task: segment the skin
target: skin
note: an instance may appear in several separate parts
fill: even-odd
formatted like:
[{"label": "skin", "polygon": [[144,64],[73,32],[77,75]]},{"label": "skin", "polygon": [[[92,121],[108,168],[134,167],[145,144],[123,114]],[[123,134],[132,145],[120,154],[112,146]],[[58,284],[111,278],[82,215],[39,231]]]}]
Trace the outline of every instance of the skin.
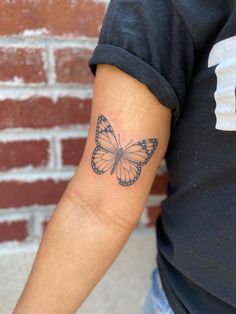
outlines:
[{"label": "skin", "polygon": [[[158,101],[145,85],[112,65],[101,64],[97,66],[97,71],[94,87],[94,93],[89,133],[82,159],[74,175],[60,201],[53,213],[41,240],[40,245],[25,287],[15,308],[13,314],[69,314],[75,313],[118,256],[138,223],[148,196],[155,174],[156,170],[166,151],[169,139],[170,131],[171,111],[158,102]],[[96,126],[98,117],[102,113],[108,118],[117,134],[121,134],[122,144],[129,143],[132,138],[133,142],[148,138],[155,138],[158,142],[158,146],[151,158],[142,168],[142,172],[136,182],[129,186],[123,186],[118,183],[115,172],[112,176],[109,171],[100,176],[95,173],[91,167],[91,158],[95,145]]]}]

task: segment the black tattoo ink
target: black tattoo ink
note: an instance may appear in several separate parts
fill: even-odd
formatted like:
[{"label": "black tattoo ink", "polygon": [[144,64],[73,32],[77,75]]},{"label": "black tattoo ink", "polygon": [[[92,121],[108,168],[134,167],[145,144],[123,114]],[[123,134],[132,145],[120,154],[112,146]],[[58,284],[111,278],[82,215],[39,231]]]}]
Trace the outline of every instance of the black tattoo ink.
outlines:
[{"label": "black tattoo ink", "polygon": [[126,145],[123,148],[120,143],[120,133],[118,136],[118,140],[110,123],[104,115],[100,114],[98,117],[96,128],[96,134],[95,138],[96,146],[93,151],[91,159],[91,165],[94,172],[99,175],[103,174],[108,171],[110,171],[111,175],[115,172],[119,184],[123,186],[129,186],[135,183],[139,177],[143,166],[147,164],[150,159],[153,155],[157,147],[158,143],[157,139],[153,138],[144,139],[132,144],[132,140]]}]

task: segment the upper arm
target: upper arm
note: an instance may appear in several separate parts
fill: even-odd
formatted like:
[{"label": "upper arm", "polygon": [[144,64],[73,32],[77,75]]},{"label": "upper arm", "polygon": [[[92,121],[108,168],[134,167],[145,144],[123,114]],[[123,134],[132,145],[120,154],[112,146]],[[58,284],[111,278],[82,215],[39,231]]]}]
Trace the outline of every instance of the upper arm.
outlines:
[{"label": "upper arm", "polygon": [[[192,37],[185,24],[171,0],[149,1],[138,0],[134,1],[120,0],[110,0],[108,8],[102,26],[98,43],[89,62],[92,73],[96,73],[93,99],[91,120],[87,144],[77,172],[70,186],[70,190],[80,195],[93,211],[97,213],[104,212],[106,217],[118,223],[134,226],[138,221],[148,195],[158,166],[166,151],[169,139],[170,132],[175,126],[180,116],[194,63],[195,47]],[[101,175],[91,163],[92,157],[103,143],[96,141],[96,128],[98,119],[102,114],[109,122],[116,137],[120,134],[121,147],[125,146],[132,140],[131,144],[151,138],[157,141],[157,148],[147,156],[149,160],[141,163],[125,160],[123,166],[128,167],[130,162],[133,170],[137,172],[138,178],[134,183],[124,186],[119,181],[121,166],[113,173],[109,167],[109,163],[99,159],[111,158],[110,164],[115,163],[112,157],[116,152],[103,156],[102,153],[96,155],[96,162],[104,163],[106,172]],[[151,143],[148,148],[150,151]]]},{"label": "upper arm", "polygon": [[[137,223],[145,203],[155,176],[156,170],[166,151],[169,141],[171,118],[171,110],[161,104],[144,84],[112,65],[98,64],[95,81],[89,132],[84,152],[77,171],[68,189],[70,193],[79,195],[94,212],[104,213],[117,224],[134,227]],[[98,118],[105,117],[106,121],[99,123]],[[118,147],[123,147],[123,150],[118,157]]]}]

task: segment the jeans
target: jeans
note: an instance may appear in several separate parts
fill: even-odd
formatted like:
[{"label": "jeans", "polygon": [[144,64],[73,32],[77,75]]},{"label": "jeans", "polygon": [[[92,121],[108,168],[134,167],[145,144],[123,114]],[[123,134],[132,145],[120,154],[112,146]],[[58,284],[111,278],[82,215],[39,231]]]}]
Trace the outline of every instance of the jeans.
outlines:
[{"label": "jeans", "polygon": [[174,313],[169,304],[164,291],[163,288],[160,277],[159,270],[158,266],[152,271],[150,281],[151,279],[151,285],[147,294],[142,308],[143,314],[174,314]]}]

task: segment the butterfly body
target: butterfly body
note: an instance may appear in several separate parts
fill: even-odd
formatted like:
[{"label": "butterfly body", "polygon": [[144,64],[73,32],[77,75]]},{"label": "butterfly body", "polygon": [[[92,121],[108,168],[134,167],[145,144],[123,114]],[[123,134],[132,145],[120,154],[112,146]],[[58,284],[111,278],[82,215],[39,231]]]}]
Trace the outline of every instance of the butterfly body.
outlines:
[{"label": "butterfly body", "polygon": [[122,158],[123,150],[122,148],[119,148],[118,152],[117,150],[115,161],[113,166],[111,170],[111,175],[113,174],[116,168],[116,167],[118,164],[121,158]]},{"label": "butterfly body", "polygon": [[96,144],[92,154],[91,165],[95,173],[100,175],[110,170],[111,175],[115,172],[119,184],[123,186],[128,186],[136,182],[140,175],[142,168],[150,159],[154,153],[158,144],[156,138],[145,139],[132,144],[130,144],[132,141],[123,147],[117,139],[114,131],[110,123],[104,115],[100,114],[98,118],[96,129],[96,136],[95,140]]}]

